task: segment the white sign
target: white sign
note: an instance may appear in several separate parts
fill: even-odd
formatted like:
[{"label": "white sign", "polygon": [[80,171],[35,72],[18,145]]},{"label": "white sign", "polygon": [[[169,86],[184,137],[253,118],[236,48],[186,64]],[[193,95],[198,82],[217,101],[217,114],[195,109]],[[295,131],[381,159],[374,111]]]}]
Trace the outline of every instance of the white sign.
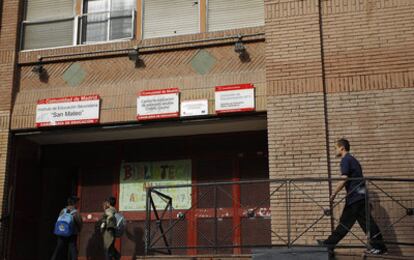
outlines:
[{"label": "white sign", "polygon": [[183,117],[192,116],[198,116],[207,115],[208,113],[208,100],[188,100],[190,101],[185,101],[181,102],[181,109],[180,109],[182,118]]},{"label": "white sign", "polygon": [[144,120],[157,119],[179,117],[179,92],[178,88],[172,88],[170,89],[155,90],[145,91],[141,92],[137,100],[137,120]]},{"label": "white sign", "polygon": [[36,109],[36,127],[67,125],[86,124],[91,124],[98,123],[99,121],[100,99],[98,95],[89,95],[87,96],[78,96],[58,98],[54,98],[39,100]]},{"label": "white sign", "polygon": [[227,113],[238,112],[255,111],[255,105],[254,86],[251,84],[240,84],[238,85],[220,86],[216,87],[215,92],[215,109],[216,113]]}]

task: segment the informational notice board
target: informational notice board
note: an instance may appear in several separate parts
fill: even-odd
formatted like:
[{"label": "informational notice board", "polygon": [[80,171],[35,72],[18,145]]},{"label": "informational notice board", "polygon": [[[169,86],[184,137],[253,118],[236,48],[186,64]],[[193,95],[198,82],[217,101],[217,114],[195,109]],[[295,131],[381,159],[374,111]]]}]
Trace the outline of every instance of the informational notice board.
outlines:
[{"label": "informational notice board", "polygon": [[36,127],[69,125],[88,124],[95,124],[99,122],[100,103],[100,99],[99,95],[88,95],[84,96],[75,96],[56,98],[51,98],[39,100],[36,109]]},{"label": "informational notice board", "polygon": [[168,89],[154,90],[142,91],[137,98],[137,120],[150,120],[170,118],[179,117],[179,88],[172,88]]},{"label": "informational notice board", "polygon": [[[146,202],[146,186],[170,186],[186,184],[191,184],[191,160],[174,160],[172,161],[135,162],[125,162],[121,164],[120,179],[120,190],[119,207],[121,211],[141,211],[145,210]],[[187,209],[191,207],[191,187],[173,188],[161,189],[157,190],[172,198],[173,206],[174,209]],[[166,202],[156,195],[152,196],[157,207],[165,207]]]},{"label": "informational notice board", "polygon": [[217,86],[215,89],[215,109],[217,114],[223,113],[246,112],[255,110],[255,87],[251,84],[237,84],[239,85]]}]

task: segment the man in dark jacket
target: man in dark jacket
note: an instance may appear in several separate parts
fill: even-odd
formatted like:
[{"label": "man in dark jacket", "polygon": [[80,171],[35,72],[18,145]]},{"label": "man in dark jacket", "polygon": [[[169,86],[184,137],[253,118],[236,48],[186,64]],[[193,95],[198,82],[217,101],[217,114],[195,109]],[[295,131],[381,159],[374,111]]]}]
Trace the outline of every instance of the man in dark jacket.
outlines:
[{"label": "man in dark jacket", "polygon": [[73,217],[74,226],[73,227],[73,233],[68,237],[61,236],[57,236],[57,244],[55,250],[51,259],[56,260],[62,259],[67,260],[67,256],[65,253],[67,249],[71,260],[77,260],[77,237],[82,227],[82,219],[79,213],[76,208],[77,203],[80,199],[75,196],[72,196],[67,199],[67,206],[60,211],[59,217],[66,213],[70,213]]},{"label": "man in dark jacket", "polygon": [[387,249],[383,241],[382,235],[377,225],[369,212],[366,212],[365,205],[369,201],[366,201],[367,190],[366,189],[364,180],[360,180],[357,178],[363,178],[362,168],[358,160],[349,153],[350,149],[350,144],[348,140],[344,139],[341,139],[336,142],[336,156],[341,158],[340,167],[342,180],[338,183],[330,200],[333,201],[338,193],[345,187],[347,192],[345,205],[340,219],[340,223],[333,232],[326,240],[318,241],[321,245],[327,246],[332,251],[338,242],[345,236],[356,222],[357,222],[366,234],[367,232],[366,214],[369,214],[369,220],[370,240],[372,248],[366,253],[380,255],[386,253]]}]

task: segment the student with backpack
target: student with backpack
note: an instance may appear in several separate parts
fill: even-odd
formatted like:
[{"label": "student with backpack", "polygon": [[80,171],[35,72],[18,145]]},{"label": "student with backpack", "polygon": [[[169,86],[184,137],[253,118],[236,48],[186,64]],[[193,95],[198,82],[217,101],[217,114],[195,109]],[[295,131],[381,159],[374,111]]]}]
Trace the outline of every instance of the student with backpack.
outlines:
[{"label": "student with backpack", "polygon": [[71,260],[77,260],[77,237],[82,227],[82,219],[79,213],[76,208],[76,205],[79,200],[76,196],[72,196],[67,199],[67,206],[63,209],[61,211],[55,225],[54,233],[57,237],[57,244],[55,250],[51,259],[53,260],[64,259],[68,259],[65,253],[67,249]]},{"label": "student with backpack", "polygon": [[116,238],[121,236],[124,228],[124,223],[125,221],[122,215],[115,210],[116,198],[112,196],[104,200],[103,206],[104,212],[103,216],[101,220],[101,224],[100,228],[103,235],[103,240],[104,244],[105,254],[107,260],[114,260],[112,259],[118,260],[121,258],[121,254],[116,250],[115,246],[115,242]]}]

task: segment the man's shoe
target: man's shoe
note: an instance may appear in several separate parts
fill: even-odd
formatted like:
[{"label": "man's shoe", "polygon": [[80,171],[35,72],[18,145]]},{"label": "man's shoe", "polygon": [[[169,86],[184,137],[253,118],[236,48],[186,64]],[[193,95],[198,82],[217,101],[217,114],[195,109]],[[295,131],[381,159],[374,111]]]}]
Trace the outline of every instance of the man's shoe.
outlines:
[{"label": "man's shoe", "polygon": [[382,255],[387,254],[387,250],[385,249],[381,249],[373,248],[371,249],[366,252],[367,254],[376,255]]},{"label": "man's shoe", "polygon": [[317,242],[318,246],[324,247],[327,248],[328,254],[329,259],[332,260],[330,259],[335,259],[334,249],[334,245],[332,245],[326,244],[325,240],[319,240],[318,238]]}]

